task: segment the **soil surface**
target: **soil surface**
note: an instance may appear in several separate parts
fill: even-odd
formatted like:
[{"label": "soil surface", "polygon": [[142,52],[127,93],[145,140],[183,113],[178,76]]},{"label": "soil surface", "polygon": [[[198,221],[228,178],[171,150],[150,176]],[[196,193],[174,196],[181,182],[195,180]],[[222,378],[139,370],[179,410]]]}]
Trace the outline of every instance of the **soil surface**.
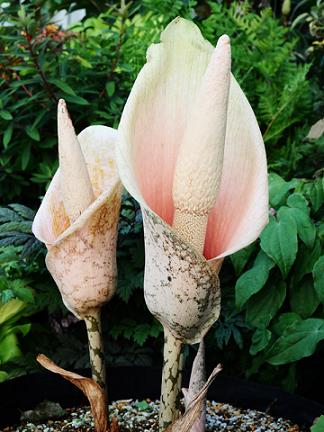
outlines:
[{"label": "soil surface", "polygon": [[[255,410],[247,409],[240,409],[227,404],[219,403],[212,401],[207,401],[206,432],[277,432],[306,432],[306,429],[300,427],[287,420],[280,418],[274,418],[269,415]],[[53,411],[52,418],[46,421],[41,419],[46,413],[42,413],[42,409],[30,411],[22,414],[22,420],[20,425],[5,427],[1,432],[88,432],[93,432],[94,428],[92,416],[89,407],[73,408],[64,410],[56,406]],[[119,400],[110,405],[110,415],[116,417],[118,422],[120,432],[156,432],[158,428],[159,401],[146,400],[140,401],[128,399],[129,400]]]}]

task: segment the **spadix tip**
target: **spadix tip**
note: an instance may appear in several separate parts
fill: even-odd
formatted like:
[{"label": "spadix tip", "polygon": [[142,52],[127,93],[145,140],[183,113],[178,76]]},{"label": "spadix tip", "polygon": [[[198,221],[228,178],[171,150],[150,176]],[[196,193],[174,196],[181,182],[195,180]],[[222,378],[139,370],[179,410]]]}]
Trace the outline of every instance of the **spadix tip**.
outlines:
[{"label": "spadix tip", "polygon": [[230,44],[230,37],[226,34],[223,35],[219,37],[221,38],[218,39],[217,46],[220,46]]}]

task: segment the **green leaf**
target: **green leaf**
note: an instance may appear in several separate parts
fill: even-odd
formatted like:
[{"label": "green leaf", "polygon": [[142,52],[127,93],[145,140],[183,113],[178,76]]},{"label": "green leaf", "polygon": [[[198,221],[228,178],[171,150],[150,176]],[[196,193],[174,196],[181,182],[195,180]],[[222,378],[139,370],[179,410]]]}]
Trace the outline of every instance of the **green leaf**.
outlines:
[{"label": "green leaf", "polygon": [[271,332],[267,329],[261,328],[257,328],[252,337],[252,343],[249,352],[251,355],[255,355],[259,352],[263,350],[269,343],[271,339]]},{"label": "green leaf", "polygon": [[267,353],[267,362],[273,365],[280,365],[300,360],[302,358],[312,355],[316,348],[318,342],[324,339],[324,320],[316,318],[311,318],[297,322],[284,332],[271,347]]},{"label": "green leaf", "polygon": [[321,247],[320,240],[316,239],[313,247],[311,250],[302,244],[300,245],[295,263],[293,267],[291,283],[294,284],[298,283],[306,274],[312,273],[314,265],[318,259],[321,255]]},{"label": "green leaf", "polygon": [[29,125],[26,128],[26,132],[29,137],[36,141],[40,141],[40,135],[38,129]]},{"label": "green leaf", "polygon": [[81,97],[76,95],[75,96],[69,95],[65,95],[67,96],[65,98],[67,102],[73,103],[79,105],[89,105],[89,102],[85,99]]},{"label": "green leaf", "polygon": [[0,383],[6,381],[9,377],[8,373],[4,371],[1,371],[0,369]]},{"label": "green leaf", "polygon": [[307,246],[311,248],[314,243],[316,235],[316,228],[312,221],[310,217],[306,199],[300,194],[297,193],[290,196],[287,202],[290,207],[290,212],[292,216],[295,220],[298,234],[300,238]]},{"label": "green leaf", "polygon": [[23,301],[27,303],[33,303],[34,299],[34,292],[32,288],[28,287],[26,281],[19,279],[15,279],[10,285],[10,287],[14,293],[16,297]]},{"label": "green leaf", "polygon": [[231,255],[230,258],[235,270],[236,275],[240,275],[248,261],[252,253],[254,252],[256,245],[257,244],[253,243],[252,244],[241,250]]},{"label": "green leaf", "polygon": [[293,312],[285,312],[287,313],[280,314],[276,319],[272,327],[272,330],[279,336],[281,336],[283,332],[287,330],[288,328],[289,327],[297,322],[302,320],[302,318],[297,314]]},{"label": "green leaf", "polygon": [[29,143],[27,144],[25,144],[20,156],[21,165],[21,169],[24,171],[27,167],[30,160],[31,154],[31,144]]},{"label": "green leaf", "polygon": [[310,432],[323,432],[324,430],[324,415],[321,416],[315,420],[314,424],[311,427]]},{"label": "green leaf", "polygon": [[6,129],[3,136],[3,145],[6,150],[10,142],[12,137],[13,131],[13,123],[10,123],[8,127]]},{"label": "green leaf", "polygon": [[282,305],[285,299],[286,293],[286,285],[283,281],[279,281],[276,283],[268,284],[259,292],[252,297],[247,304],[246,317],[247,322],[251,324],[256,327],[262,328],[266,328],[272,319],[276,314]]},{"label": "green leaf", "polygon": [[316,262],[314,265],[313,269],[314,287],[320,302],[324,304],[324,256],[321,256]]},{"label": "green leaf", "polygon": [[69,85],[61,80],[53,78],[48,81],[53,84],[65,93],[72,96],[77,96],[75,92],[70,85]]},{"label": "green leaf", "polygon": [[275,263],[261,250],[255,260],[252,268],[247,271],[240,276],[236,283],[235,290],[235,299],[237,307],[241,309],[251,296],[256,293],[260,291],[268,280],[270,270],[274,267]]},{"label": "green leaf", "polygon": [[312,205],[315,212],[317,212],[323,204],[324,202],[324,177],[320,178],[322,177],[318,178],[314,181],[308,182],[304,184],[302,190],[310,200]]},{"label": "green leaf", "polygon": [[281,271],[283,277],[287,277],[288,274],[295,260],[298,246],[297,241],[297,228],[295,220],[292,216],[289,207],[281,207],[277,215],[277,221],[275,218],[271,217],[269,222],[261,234],[261,249],[277,264]]},{"label": "green leaf", "polygon": [[110,81],[106,83],[106,90],[108,97],[114,96],[113,95],[115,92],[115,82],[111,81]]},{"label": "green leaf", "polygon": [[12,114],[9,111],[5,110],[1,110],[0,113],[0,117],[5,120],[8,121],[12,120],[13,118]]},{"label": "green leaf", "polygon": [[17,214],[25,219],[29,220],[33,220],[35,216],[35,211],[24,205],[16,203],[11,203],[13,204],[9,204],[9,208],[10,206]]},{"label": "green leaf", "polygon": [[292,311],[295,312],[303,318],[308,318],[314,313],[318,306],[320,302],[314,287],[313,279],[310,275],[306,275],[303,279],[296,284],[292,284],[290,288],[290,303]]},{"label": "green leaf", "polygon": [[287,182],[281,177],[275,173],[269,173],[269,200],[272,207],[276,208],[280,205],[284,204],[287,195],[290,189],[294,188],[296,185],[296,181],[292,180],[291,182]]},{"label": "green leaf", "polygon": [[138,324],[134,329],[133,339],[138,345],[142,346],[150,335],[150,325],[148,324]]},{"label": "green leaf", "polygon": [[298,208],[306,213],[309,213],[308,203],[305,197],[300,193],[295,192],[288,197],[287,202],[288,206],[294,208]]},{"label": "green leaf", "polygon": [[0,340],[0,364],[2,364],[7,362],[17,357],[21,356],[21,352],[18,346],[18,341],[17,337],[14,333],[10,333]]},{"label": "green leaf", "polygon": [[26,304],[22,301],[18,299],[12,299],[7,303],[3,305],[0,305],[0,324],[4,323],[16,315],[20,314],[20,313],[26,306]]},{"label": "green leaf", "polygon": [[17,222],[21,221],[21,217],[14,211],[5,207],[0,207],[0,223],[7,222]]}]

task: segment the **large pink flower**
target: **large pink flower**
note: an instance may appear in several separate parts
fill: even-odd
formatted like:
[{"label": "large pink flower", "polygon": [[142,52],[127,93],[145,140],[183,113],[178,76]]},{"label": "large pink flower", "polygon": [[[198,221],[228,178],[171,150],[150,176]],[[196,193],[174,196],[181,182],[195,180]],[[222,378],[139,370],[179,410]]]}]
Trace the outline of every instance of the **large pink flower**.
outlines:
[{"label": "large pink flower", "polygon": [[[246,246],[255,240],[268,220],[267,164],[263,141],[256,119],[247,99],[234,77],[229,78],[228,109],[226,94],[222,99],[223,85],[219,76],[226,60],[222,60],[222,48],[216,52],[212,45],[203,38],[198,28],[191,22],[178,18],[171,22],[161,36],[161,43],[150,47],[147,54],[147,62],[137,78],[125,107],[120,124],[117,151],[117,160],[121,178],[126,188],[140,203],[143,213],[146,245],[145,298],[151,312],[177,337],[190,342],[198,342],[219,315],[219,282],[214,266],[216,262]],[[182,178],[184,188],[191,187],[197,196],[207,196],[213,186],[216,199],[209,213],[203,255],[184,240],[177,230],[172,228],[175,210],[175,168],[183,161],[184,170],[188,167],[188,176]],[[205,180],[191,185],[192,173],[195,167],[199,176]],[[219,180],[208,183],[209,175],[213,175],[216,170]],[[182,144],[186,140],[191,140],[188,154]],[[192,217],[200,216],[193,208]]]}]

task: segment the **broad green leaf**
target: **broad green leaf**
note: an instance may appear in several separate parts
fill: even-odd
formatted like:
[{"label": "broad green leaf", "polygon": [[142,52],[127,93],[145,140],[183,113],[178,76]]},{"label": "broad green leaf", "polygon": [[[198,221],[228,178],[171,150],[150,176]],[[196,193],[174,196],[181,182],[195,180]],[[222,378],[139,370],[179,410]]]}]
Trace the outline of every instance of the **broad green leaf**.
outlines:
[{"label": "broad green leaf", "polygon": [[115,83],[114,81],[110,81],[106,83],[106,90],[108,97],[114,96],[113,95],[115,91]]},{"label": "broad green leaf", "polygon": [[316,318],[310,318],[308,319],[297,322],[284,332],[271,347],[267,353],[267,362],[273,365],[279,365],[289,363],[311,355],[314,353],[317,343],[324,339],[324,320]]},{"label": "broad green leaf", "polygon": [[256,245],[257,244],[253,243],[252,244],[241,250],[231,255],[230,258],[235,270],[236,275],[240,275],[248,261],[251,255],[255,249]]},{"label": "broad green leaf", "polygon": [[269,200],[272,207],[276,208],[280,205],[284,204],[287,195],[290,189],[293,189],[296,185],[296,181],[287,182],[281,177],[275,173],[269,173]]},{"label": "broad green leaf", "polygon": [[260,291],[268,280],[270,270],[274,267],[275,263],[261,250],[255,260],[252,268],[247,271],[240,276],[236,283],[235,290],[235,298],[236,304],[239,309],[245,304],[252,295]]},{"label": "broad green leaf", "polygon": [[8,121],[12,120],[13,118],[12,114],[9,111],[5,110],[1,110],[0,113],[0,117],[5,120]]},{"label": "broad green leaf", "polygon": [[18,341],[17,336],[13,333],[8,333],[4,338],[0,339],[0,364],[6,363],[14,358],[21,356],[21,352],[18,346]]},{"label": "broad green leaf", "polygon": [[8,373],[4,371],[1,371],[0,369],[0,383],[6,381],[9,377]]},{"label": "broad green leaf", "polygon": [[315,421],[313,425],[311,427],[310,432],[323,432],[324,430],[324,415],[321,415],[319,418],[315,419]]},{"label": "broad green leaf", "polygon": [[66,95],[65,98],[67,102],[73,103],[79,105],[89,105],[89,102],[85,99],[81,97],[76,95],[74,96],[70,95]]},{"label": "broad green leaf", "polygon": [[295,193],[289,197],[287,202],[290,207],[290,212],[292,216],[295,220],[297,227],[298,235],[303,242],[309,247],[312,247],[314,243],[316,235],[316,228],[311,219],[309,215],[309,210],[307,206],[307,202],[305,198],[300,194]]},{"label": "broad green leaf", "polygon": [[279,336],[281,336],[284,331],[289,327],[297,322],[302,320],[302,319],[297,313],[293,312],[285,312],[287,313],[280,314],[274,321],[273,326],[272,324],[272,328],[273,332]]},{"label": "broad green leaf", "polygon": [[324,304],[324,256],[321,256],[316,262],[313,268],[314,287],[318,297],[320,301]]},{"label": "broad green leaf", "polygon": [[12,137],[13,131],[13,123],[10,123],[9,125],[4,132],[3,137],[3,145],[6,150],[10,142]]},{"label": "broad green leaf", "polygon": [[283,276],[286,278],[295,260],[298,246],[297,243],[297,226],[295,220],[292,216],[289,207],[281,207],[277,215],[277,219],[271,217],[269,222],[261,234],[261,248],[279,267]]},{"label": "broad green leaf", "polygon": [[247,322],[252,325],[256,327],[262,328],[266,328],[272,319],[276,314],[282,305],[285,299],[286,293],[286,285],[283,281],[279,281],[274,284],[269,283],[259,292],[252,297],[247,304],[246,317]]},{"label": "broad green leaf", "polygon": [[36,141],[40,141],[40,135],[38,129],[33,127],[29,125],[26,128],[26,132],[29,137]]},{"label": "broad green leaf", "polygon": [[70,85],[69,85],[61,80],[53,78],[48,81],[53,84],[65,93],[72,96],[77,96],[75,92]]},{"label": "broad green leaf", "polygon": [[19,314],[26,306],[26,304],[22,301],[18,299],[13,299],[6,303],[7,304],[0,305],[0,324],[2,324],[10,319],[17,314]]},{"label": "broad green leaf", "polygon": [[305,197],[300,193],[295,192],[288,197],[287,202],[287,203],[289,207],[298,208],[306,213],[310,214],[309,213],[308,203]]},{"label": "broad green leaf", "polygon": [[291,283],[294,284],[298,283],[306,274],[312,273],[314,265],[318,259],[321,255],[321,247],[320,240],[316,239],[313,247],[311,250],[303,244],[300,245],[295,263],[293,267]]},{"label": "broad green leaf", "polygon": [[304,192],[311,202],[313,208],[316,213],[324,203],[324,177],[320,177],[313,181],[308,182],[303,185],[302,191]]},{"label": "broad green leaf", "polygon": [[290,303],[292,311],[295,312],[303,318],[309,318],[315,311],[320,303],[319,299],[316,292],[314,288],[314,284],[311,275],[306,275],[303,279],[296,284],[292,284],[290,288]]},{"label": "broad green leaf", "polygon": [[263,350],[269,343],[271,339],[271,333],[268,329],[262,328],[257,328],[252,337],[252,343],[249,352],[251,355],[255,355],[259,352]]}]

